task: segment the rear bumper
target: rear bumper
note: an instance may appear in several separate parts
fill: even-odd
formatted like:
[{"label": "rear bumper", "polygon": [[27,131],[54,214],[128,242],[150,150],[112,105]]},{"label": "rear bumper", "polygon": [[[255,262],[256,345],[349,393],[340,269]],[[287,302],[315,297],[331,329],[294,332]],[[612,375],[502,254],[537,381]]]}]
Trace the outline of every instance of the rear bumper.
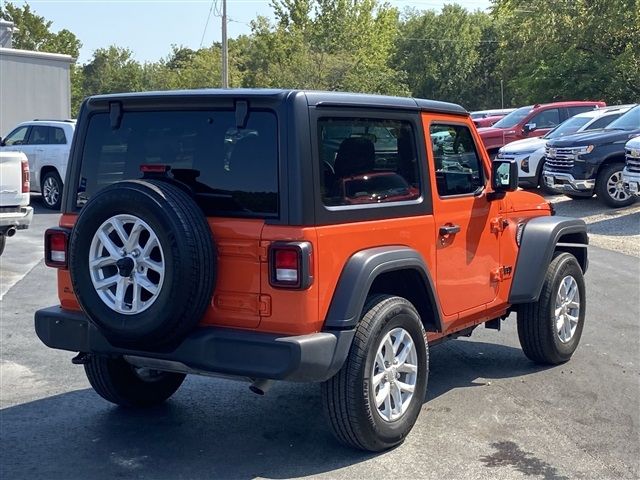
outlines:
[{"label": "rear bumper", "polygon": [[35,330],[42,343],[52,348],[78,352],[109,355],[123,355],[164,361],[165,365],[174,364],[179,371],[184,365],[190,373],[217,374],[251,378],[311,382],[323,381],[333,376],[342,366],[348,354],[355,330],[336,330],[298,336],[287,336],[215,327],[197,328],[171,351],[153,352],[115,347],[91,324],[83,313],[66,310],[59,307],[51,307],[35,312]]},{"label": "rear bumper", "polygon": [[16,207],[14,211],[4,211],[0,210],[0,232],[4,233],[4,231],[10,227],[14,227],[17,229],[27,229],[32,221],[33,215],[33,208],[29,206],[24,206],[20,207]]}]

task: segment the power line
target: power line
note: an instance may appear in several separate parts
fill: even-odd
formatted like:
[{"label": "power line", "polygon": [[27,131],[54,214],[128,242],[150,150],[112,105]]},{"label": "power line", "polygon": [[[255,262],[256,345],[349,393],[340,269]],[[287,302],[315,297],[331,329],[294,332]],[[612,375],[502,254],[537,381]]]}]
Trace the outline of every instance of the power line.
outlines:
[{"label": "power line", "polygon": [[212,13],[217,2],[217,0],[213,0],[210,7],[206,21],[199,48],[202,48],[205,36],[211,16]]}]

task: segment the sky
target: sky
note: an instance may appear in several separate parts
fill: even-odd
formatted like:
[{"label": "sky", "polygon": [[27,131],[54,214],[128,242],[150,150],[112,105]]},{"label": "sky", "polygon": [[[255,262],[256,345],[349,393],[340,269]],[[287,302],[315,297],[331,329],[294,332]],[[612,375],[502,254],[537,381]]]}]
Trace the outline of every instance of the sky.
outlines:
[{"label": "sky", "polygon": [[[172,44],[196,49],[221,40],[221,17],[215,14],[221,10],[221,0],[28,0],[11,0],[14,5],[29,4],[35,13],[53,22],[51,28],[54,32],[66,28],[75,34],[83,44],[78,61],[83,64],[89,62],[95,49],[107,47],[112,44],[132,50],[136,60],[143,62],[153,62],[165,57],[170,53]],[[273,18],[269,0],[227,0],[228,38],[250,33],[249,22],[259,15]],[[420,10],[433,9],[438,10],[446,3],[457,3],[470,10],[487,9],[490,5],[490,0],[398,0],[387,2],[403,10],[406,6]],[[8,1],[0,0],[3,5]]]}]

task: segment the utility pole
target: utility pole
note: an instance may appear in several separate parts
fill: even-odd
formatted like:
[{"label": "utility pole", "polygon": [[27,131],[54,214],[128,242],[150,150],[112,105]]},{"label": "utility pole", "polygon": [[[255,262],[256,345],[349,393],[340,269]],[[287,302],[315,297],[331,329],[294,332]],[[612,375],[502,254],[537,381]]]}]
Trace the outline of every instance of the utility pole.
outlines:
[{"label": "utility pole", "polygon": [[222,88],[228,88],[228,53],[227,30],[227,19],[226,0],[222,0],[222,71],[221,69],[222,77]]},{"label": "utility pole", "polygon": [[504,95],[503,86],[503,82],[502,78],[500,82],[501,88],[501,108],[504,109]]}]

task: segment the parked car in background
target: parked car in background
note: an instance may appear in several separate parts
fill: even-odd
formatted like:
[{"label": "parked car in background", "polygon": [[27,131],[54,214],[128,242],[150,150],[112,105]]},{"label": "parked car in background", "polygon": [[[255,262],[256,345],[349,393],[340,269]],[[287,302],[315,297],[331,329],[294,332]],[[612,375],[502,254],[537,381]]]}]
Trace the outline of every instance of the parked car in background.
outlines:
[{"label": "parked car in background", "polygon": [[513,141],[525,138],[542,136],[567,119],[579,113],[606,106],[606,102],[586,101],[569,101],[531,105],[519,108],[507,115],[492,126],[478,129],[484,145],[491,157],[495,156],[501,147]]},{"label": "parked car in background", "polygon": [[492,126],[494,124],[499,120],[508,114],[514,111],[516,108],[509,108],[507,109],[499,109],[487,110],[471,112],[470,114],[473,122],[477,128]]},{"label": "parked car in background", "polygon": [[35,121],[24,122],[15,127],[0,143],[0,151],[21,151],[27,156],[31,178],[31,191],[42,193],[43,204],[49,209],[59,210],[70,149],[75,127],[75,120],[33,120]]},{"label": "parked car in background", "polygon": [[578,114],[568,119],[542,137],[535,137],[514,141],[500,148],[496,158],[512,160],[517,163],[519,171],[519,186],[526,188],[544,187],[544,182],[542,176],[545,152],[545,146],[548,140],[557,138],[583,131],[600,129],[605,127],[628,111],[634,105],[625,105],[600,108]]},{"label": "parked car in background", "polygon": [[580,133],[552,140],[547,143],[545,155],[545,164],[543,172],[545,184],[556,190],[560,190],[571,198],[589,198],[596,194],[601,201],[612,207],[621,207],[629,205],[635,201],[635,197],[623,185],[622,172],[625,166],[625,144],[633,137],[640,134],[640,105],[637,105],[605,128],[601,130]]},{"label": "parked car in background", "polygon": [[633,195],[640,195],[640,135],[629,140],[625,146],[625,167],[623,171],[623,183],[625,188]]},{"label": "parked car in background", "polygon": [[32,220],[33,210],[29,205],[30,187],[28,163],[26,156],[20,152],[0,152],[0,255],[4,252],[7,237],[12,237],[18,230],[28,228]]}]

